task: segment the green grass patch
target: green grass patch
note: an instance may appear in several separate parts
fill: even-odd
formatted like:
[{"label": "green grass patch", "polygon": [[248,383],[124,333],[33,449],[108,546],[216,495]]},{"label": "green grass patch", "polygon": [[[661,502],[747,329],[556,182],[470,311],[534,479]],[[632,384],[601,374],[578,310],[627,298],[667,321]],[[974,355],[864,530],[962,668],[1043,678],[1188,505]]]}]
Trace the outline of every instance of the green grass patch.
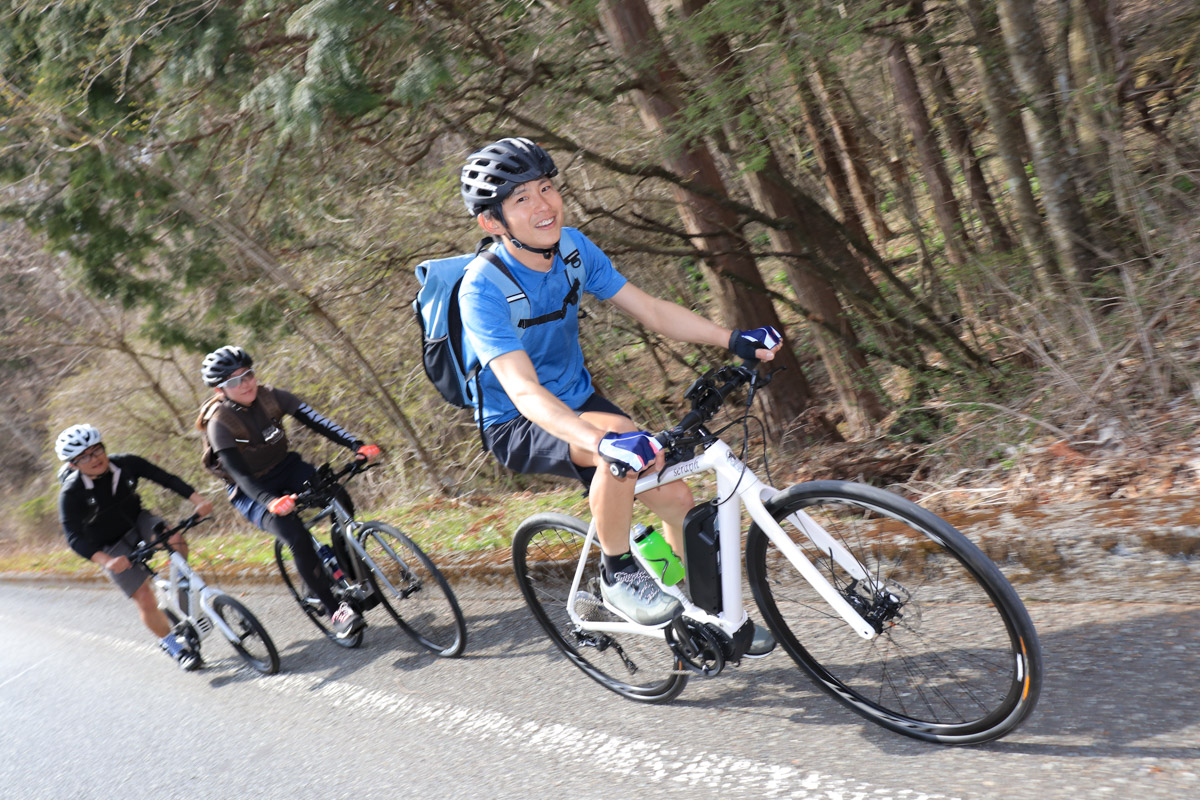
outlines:
[{"label": "green grass patch", "polygon": [[509,548],[513,534],[522,520],[535,513],[556,511],[587,519],[589,515],[586,501],[580,489],[568,489],[529,491],[499,496],[473,495],[457,498],[433,497],[418,503],[396,508],[373,509],[364,514],[363,519],[376,519],[393,525],[411,537],[424,549],[431,551],[472,551]]},{"label": "green grass patch", "polygon": [[56,574],[69,575],[90,573],[98,569],[94,564],[86,561],[64,546],[63,550],[22,550],[0,553],[0,572],[14,572],[52,575]]},{"label": "green grass patch", "polygon": [[213,530],[187,536],[190,548],[189,561],[202,575],[206,568],[228,569],[238,567],[255,567],[274,564],[274,537],[262,531],[241,524],[236,531]]},{"label": "green grass patch", "polygon": [[[361,512],[360,519],[382,521],[397,527],[429,552],[468,552],[507,549],[520,522],[534,513],[555,511],[589,519],[587,500],[578,488],[519,492],[499,496],[473,495],[458,498],[436,497],[399,507],[367,508]],[[231,524],[218,521],[189,534],[190,563],[201,574],[250,568],[271,567],[274,563],[274,538],[238,519]],[[16,547],[0,552],[0,571],[71,576],[80,576],[98,573],[98,566],[80,557],[64,545],[58,549]],[[322,524],[317,531],[318,538],[327,542],[329,530]],[[157,568],[165,560],[159,554],[151,564]]]}]

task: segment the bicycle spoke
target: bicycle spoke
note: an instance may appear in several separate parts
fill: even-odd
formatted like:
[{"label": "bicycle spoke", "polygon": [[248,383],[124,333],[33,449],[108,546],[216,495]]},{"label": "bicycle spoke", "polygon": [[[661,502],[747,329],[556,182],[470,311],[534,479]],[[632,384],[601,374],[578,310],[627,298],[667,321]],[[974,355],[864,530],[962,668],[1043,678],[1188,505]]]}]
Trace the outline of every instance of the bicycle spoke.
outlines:
[{"label": "bicycle spoke", "polygon": [[[689,673],[678,663],[663,639],[639,634],[598,633],[578,629],[569,616],[570,593],[586,533],[586,526],[579,520],[559,514],[542,514],[524,521],[513,539],[514,568],[523,594],[534,616],[558,648],[587,675],[614,692],[641,702],[666,702],[676,697],[686,684]],[[593,595],[599,579],[599,548],[592,547],[579,591]],[[596,598],[587,605],[606,620],[616,621]]]},{"label": "bicycle spoke", "polygon": [[[1012,729],[1032,710],[1040,684],[1040,660],[1032,625],[1010,586],[982,553],[951,527],[892,494],[853,484],[821,482],[796,487],[776,497],[772,511],[792,540],[843,597],[881,632],[870,641],[861,638],[828,606],[756,526],[748,543],[747,564],[756,601],[784,647],[831,695],[865,717],[906,735],[948,742],[986,741]],[[852,556],[870,578],[857,583],[836,560],[814,547],[810,539],[785,520],[801,509]]]},{"label": "bicycle spoke", "polygon": [[463,615],[451,587],[426,554],[409,538],[391,526],[375,522],[366,524],[358,536],[358,542],[364,550],[370,584],[382,604],[400,627],[422,646],[441,656],[452,657],[460,655],[465,648],[467,632]]}]

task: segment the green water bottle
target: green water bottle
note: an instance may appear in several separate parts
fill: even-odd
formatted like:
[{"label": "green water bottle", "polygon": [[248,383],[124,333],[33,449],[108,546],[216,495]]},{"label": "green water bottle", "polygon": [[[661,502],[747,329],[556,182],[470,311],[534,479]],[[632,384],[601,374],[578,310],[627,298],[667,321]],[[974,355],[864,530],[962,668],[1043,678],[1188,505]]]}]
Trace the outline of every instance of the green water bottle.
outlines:
[{"label": "green water bottle", "polygon": [[667,586],[677,584],[684,576],[684,568],[679,558],[660,533],[639,523],[633,528],[633,539],[648,569]]}]

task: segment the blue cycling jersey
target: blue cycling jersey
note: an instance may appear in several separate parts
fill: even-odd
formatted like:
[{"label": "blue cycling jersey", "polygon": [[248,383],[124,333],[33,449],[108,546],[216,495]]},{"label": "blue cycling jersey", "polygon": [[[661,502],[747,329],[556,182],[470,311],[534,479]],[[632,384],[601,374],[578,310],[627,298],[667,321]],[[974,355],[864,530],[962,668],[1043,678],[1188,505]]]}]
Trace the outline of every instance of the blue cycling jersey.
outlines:
[{"label": "blue cycling jersey", "polygon": [[[574,307],[560,320],[528,327],[522,335],[512,323],[506,298],[499,288],[486,277],[474,271],[468,271],[458,294],[464,332],[464,349],[469,368],[478,362],[485,368],[480,374],[483,397],[484,428],[519,416],[517,410],[492,372],[486,368],[492,359],[514,350],[524,350],[530,357],[542,385],[571,408],[578,408],[593,392],[591,377],[585,366],[579,339],[578,317]],[[570,288],[561,254],[556,256],[549,272],[537,272],[522,265],[501,245],[491,248],[499,255],[531,302],[531,318],[560,311]],[[570,228],[587,276],[582,289],[600,300],[607,300],[617,293],[627,282],[604,253],[580,232]]]}]

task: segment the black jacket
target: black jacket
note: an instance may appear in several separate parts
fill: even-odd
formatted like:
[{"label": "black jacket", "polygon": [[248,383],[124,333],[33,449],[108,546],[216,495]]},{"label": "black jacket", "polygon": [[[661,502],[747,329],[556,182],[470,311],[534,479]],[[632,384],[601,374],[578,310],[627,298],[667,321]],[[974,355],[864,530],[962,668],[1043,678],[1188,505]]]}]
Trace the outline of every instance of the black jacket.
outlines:
[{"label": "black jacket", "polygon": [[82,557],[90,559],[93,554],[116,542],[135,525],[142,508],[136,489],[139,478],[146,478],[187,498],[195,493],[195,489],[183,480],[138,456],[129,454],[110,455],[111,469],[90,482],[79,470],[72,470],[64,477],[59,499],[60,521],[69,546]]}]

